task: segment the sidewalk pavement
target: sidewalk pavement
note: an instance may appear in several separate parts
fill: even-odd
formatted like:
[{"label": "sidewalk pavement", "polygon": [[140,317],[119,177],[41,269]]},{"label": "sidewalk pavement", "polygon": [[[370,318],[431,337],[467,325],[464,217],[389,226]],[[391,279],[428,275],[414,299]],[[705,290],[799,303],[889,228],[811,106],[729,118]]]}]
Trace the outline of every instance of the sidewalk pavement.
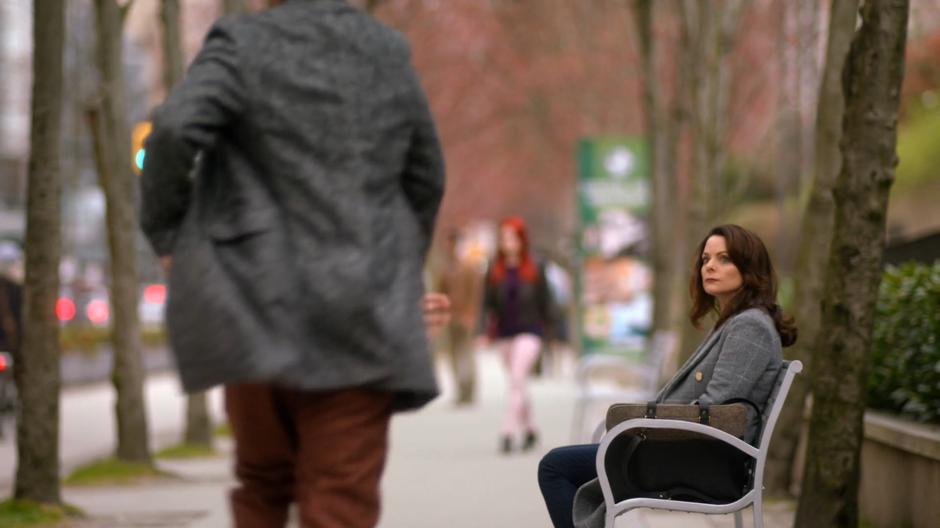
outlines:
[{"label": "sidewalk pavement", "polygon": [[[64,388],[60,398],[59,445],[60,464],[63,476],[78,466],[96,459],[107,457],[113,452],[116,438],[116,428],[114,412],[115,396],[113,387],[107,382]],[[147,377],[145,389],[149,429],[151,433],[151,446],[160,449],[179,441],[185,418],[185,398],[181,393],[175,374],[166,373]],[[0,444],[0,498],[10,495],[13,483],[16,459],[15,432],[11,423],[7,423],[7,436]],[[214,390],[209,393],[210,407],[215,418],[221,419],[221,390]]]},{"label": "sidewalk pavement", "polygon": [[[390,457],[383,482],[383,512],[379,528],[476,528],[483,527],[542,528],[551,526],[535,480],[538,459],[553,446],[568,444],[575,389],[570,376],[549,375],[532,382],[533,410],[543,434],[538,448],[528,453],[499,454],[497,450],[498,429],[502,418],[506,381],[496,355],[489,352],[479,354],[479,394],[474,407],[454,408],[450,381],[442,368],[443,396],[420,412],[397,416],[392,424]],[[179,461],[160,461],[159,466],[180,476],[180,480],[157,480],[135,486],[64,488],[65,500],[84,509],[92,518],[67,525],[71,528],[223,528],[231,525],[225,495],[234,483],[231,472],[231,440],[221,439],[219,457]],[[733,517],[661,512],[646,510],[620,518],[617,527],[662,528],[716,528],[733,526]],[[765,525],[769,528],[790,527],[793,516],[793,503],[772,503],[765,506]],[[749,509],[745,514],[745,526],[752,526]]]}]

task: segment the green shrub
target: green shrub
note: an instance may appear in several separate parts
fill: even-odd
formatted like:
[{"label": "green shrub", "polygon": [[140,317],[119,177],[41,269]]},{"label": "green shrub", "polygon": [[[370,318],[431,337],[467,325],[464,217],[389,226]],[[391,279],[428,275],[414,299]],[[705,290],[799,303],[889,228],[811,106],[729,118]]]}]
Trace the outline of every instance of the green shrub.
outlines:
[{"label": "green shrub", "polygon": [[[92,354],[97,353],[101,346],[110,345],[111,331],[110,327],[97,327],[86,325],[65,326],[60,331],[60,347],[65,352],[77,351]],[[143,327],[141,331],[141,342],[146,347],[160,347],[166,345],[166,335],[163,327]]]},{"label": "green shrub", "polygon": [[899,131],[897,146],[899,161],[896,171],[896,182],[894,186],[898,191],[903,191],[929,180],[934,180],[938,177],[936,168],[940,160],[940,111],[921,111],[907,119]]},{"label": "green shrub", "polygon": [[63,351],[78,351],[91,354],[96,353],[101,345],[109,341],[110,337],[110,331],[108,328],[96,327],[85,325],[70,325],[61,329],[59,334],[60,338],[60,346]]},{"label": "green shrub", "polygon": [[872,347],[872,369],[868,386],[868,406],[899,413],[924,422],[940,423],[940,262],[931,266],[910,263],[899,267],[889,267],[882,280],[875,317]]}]

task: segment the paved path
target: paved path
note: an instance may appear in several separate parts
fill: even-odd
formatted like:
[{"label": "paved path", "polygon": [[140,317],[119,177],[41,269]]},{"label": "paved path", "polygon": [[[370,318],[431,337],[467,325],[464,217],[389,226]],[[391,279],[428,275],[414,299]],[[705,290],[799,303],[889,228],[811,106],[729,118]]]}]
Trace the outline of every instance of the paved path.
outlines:
[{"label": "paved path", "polygon": [[[115,398],[113,388],[108,384],[96,384],[63,390],[60,402],[60,456],[63,474],[88,461],[107,456],[113,452],[116,435],[115,430],[114,407]],[[174,375],[162,374],[148,378],[145,390],[152,446],[158,449],[179,441],[184,420],[185,402]],[[14,438],[13,424],[7,424],[6,437],[0,443],[0,497],[8,494],[14,478],[16,453]],[[210,395],[215,416],[221,417],[220,391],[213,391]]]},{"label": "paved path", "polygon": [[[539,528],[551,526],[535,482],[538,458],[552,446],[570,443],[570,424],[574,389],[569,376],[548,376],[533,383],[534,412],[542,431],[541,444],[534,451],[506,456],[497,453],[497,439],[506,382],[496,357],[490,353],[480,354],[480,393],[476,406],[456,409],[451,404],[449,380],[442,376],[444,395],[421,412],[398,416],[392,421],[391,454],[383,483],[384,507],[380,528],[473,528],[486,527]],[[224,441],[220,458],[160,463],[162,467],[180,475],[182,480],[158,481],[132,487],[65,488],[65,499],[83,508],[93,519],[73,524],[74,528],[176,527],[181,528],[223,528],[230,525],[224,493],[233,483],[230,470],[230,442]],[[644,511],[620,520],[617,525],[646,528],[713,528],[734,526],[732,517]],[[170,378],[160,377],[148,384],[150,401],[164,400],[156,412],[164,444],[178,435],[169,424],[182,422],[182,400],[172,394],[176,386]],[[792,519],[792,504],[770,504],[765,515],[768,528],[789,527]],[[90,398],[70,391],[63,399],[63,422],[68,423],[78,401]],[[111,403],[107,390],[97,389],[106,395],[93,398],[101,416],[110,415]],[[109,442],[81,452],[90,456],[107,454]],[[745,526],[752,526],[748,519],[749,511],[745,514]]]}]

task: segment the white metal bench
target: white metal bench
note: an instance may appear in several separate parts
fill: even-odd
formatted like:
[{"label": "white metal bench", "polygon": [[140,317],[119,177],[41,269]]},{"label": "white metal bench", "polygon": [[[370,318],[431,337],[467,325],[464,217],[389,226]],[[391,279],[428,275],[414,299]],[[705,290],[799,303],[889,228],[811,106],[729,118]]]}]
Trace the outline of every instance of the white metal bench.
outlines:
[{"label": "white metal bench", "polygon": [[[616,517],[632,509],[645,508],[712,514],[735,513],[735,528],[742,528],[742,509],[752,505],[755,528],[763,528],[763,515],[762,508],[764,471],[770,442],[777,419],[785,402],[794,377],[804,367],[800,361],[784,361],[763,415],[758,447],[753,446],[736,437],[715,428],[693,422],[662,419],[634,419],[620,423],[604,434],[601,440],[596,459],[597,470],[606,506],[605,527],[613,528]],[[608,448],[617,436],[638,428],[653,429],[676,429],[697,432],[725,442],[754,458],[753,485],[750,491],[734,502],[723,504],[701,503],[667,499],[631,498],[615,503],[605,468],[605,459]]]},{"label": "white metal bench", "polygon": [[[597,402],[610,403],[628,401],[637,401],[644,402],[653,399],[658,391],[663,364],[668,356],[672,353],[678,342],[676,333],[671,331],[659,331],[653,337],[651,347],[645,362],[637,362],[619,355],[605,354],[588,354],[580,360],[576,375],[577,393],[572,428],[572,442],[577,443],[584,440],[588,410],[591,405]],[[600,374],[609,379],[619,377],[640,381],[632,386],[613,383],[600,384],[595,381]],[[597,442],[603,428],[603,422],[592,431],[591,442]]]}]

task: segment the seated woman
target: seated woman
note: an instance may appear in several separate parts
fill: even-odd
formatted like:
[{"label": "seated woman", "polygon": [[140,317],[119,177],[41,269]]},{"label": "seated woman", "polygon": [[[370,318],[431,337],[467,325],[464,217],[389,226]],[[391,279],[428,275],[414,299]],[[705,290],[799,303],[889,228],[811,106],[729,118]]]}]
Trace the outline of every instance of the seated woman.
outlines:
[{"label": "seated woman", "polygon": [[[713,313],[718,317],[714,327],[692,355],[657,395],[657,402],[718,404],[735,399],[747,399],[763,411],[782,365],[782,348],[795,343],[797,331],[792,318],[785,316],[776,301],[776,276],[765,246],[755,234],[737,225],[722,225],[712,229],[700,244],[690,283],[692,300],[691,321],[697,326],[706,315]],[[614,496],[619,500],[634,496],[648,496],[662,490],[706,490],[716,499],[733,500],[740,496],[747,484],[746,455],[717,440],[705,438],[681,441],[641,441],[625,436],[609,448],[606,464]],[[557,447],[543,457],[538,470],[539,485],[554,527],[584,527],[603,526],[603,498],[597,483],[596,460],[598,444]],[[759,430],[760,416],[752,411],[744,440],[754,443]],[[715,475],[728,475],[730,479],[715,489]]]}]

